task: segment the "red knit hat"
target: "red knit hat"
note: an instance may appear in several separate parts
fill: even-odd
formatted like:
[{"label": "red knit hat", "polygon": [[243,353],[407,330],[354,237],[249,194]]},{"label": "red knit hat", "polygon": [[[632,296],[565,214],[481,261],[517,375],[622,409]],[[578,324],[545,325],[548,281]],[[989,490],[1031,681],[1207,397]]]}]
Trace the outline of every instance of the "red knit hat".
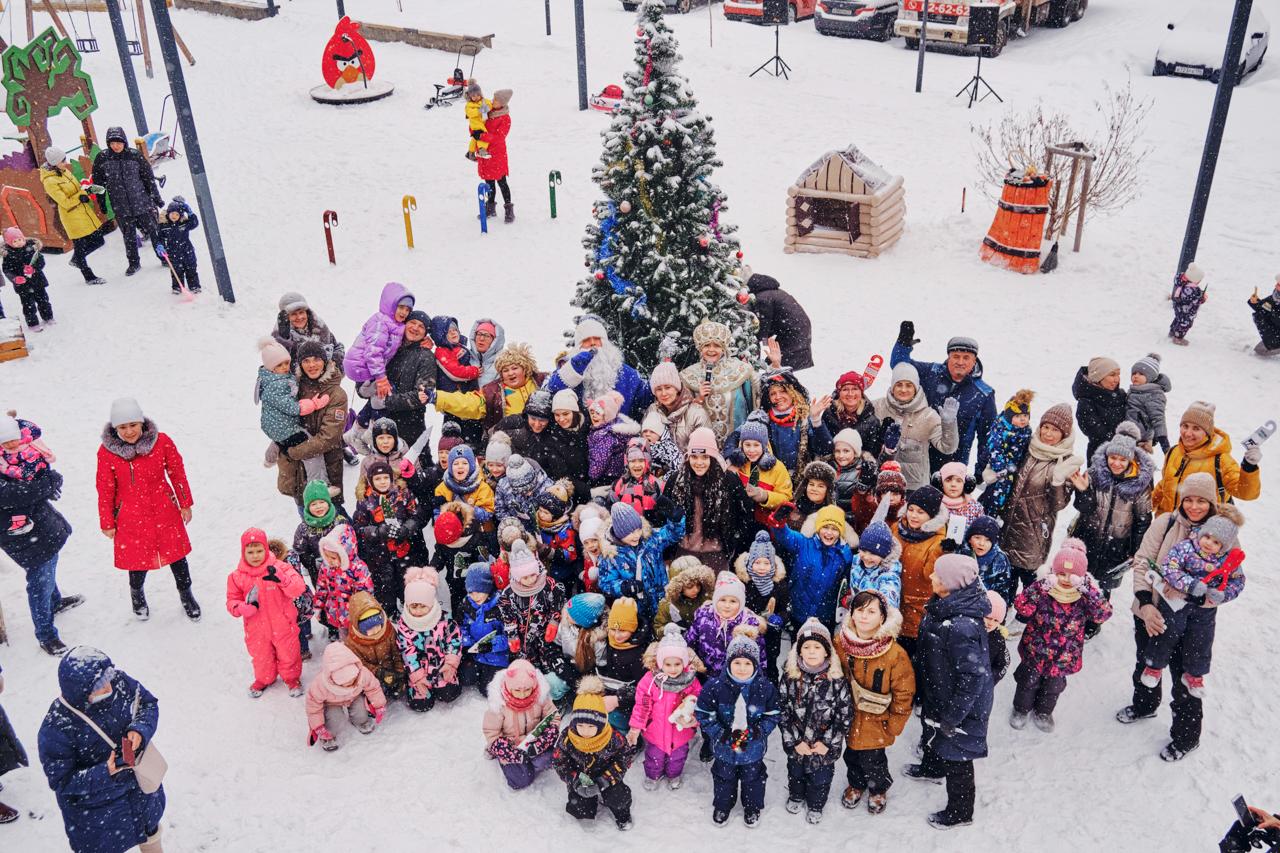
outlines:
[{"label": "red knit hat", "polygon": [[451,546],[461,538],[463,531],[463,523],[457,514],[451,511],[446,511],[441,513],[434,523],[434,533],[437,545]]},{"label": "red knit hat", "polygon": [[856,371],[850,371],[841,375],[837,380],[835,384],[835,388],[838,392],[841,387],[845,385],[854,385],[861,391],[865,391],[865,379],[863,373]]}]

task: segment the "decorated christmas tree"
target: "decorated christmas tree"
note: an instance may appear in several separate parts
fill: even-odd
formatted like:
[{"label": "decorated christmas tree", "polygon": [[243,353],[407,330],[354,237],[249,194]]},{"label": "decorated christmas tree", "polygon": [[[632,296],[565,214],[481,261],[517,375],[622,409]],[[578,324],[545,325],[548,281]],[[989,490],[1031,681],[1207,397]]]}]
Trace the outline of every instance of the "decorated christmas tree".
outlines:
[{"label": "decorated christmas tree", "polygon": [[593,178],[606,196],[595,204],[584,242],[590,274],[578,285],[572,304],[601,318],[629,363],[646,373],[666,355],[682,363],[692,359],[692,330],[707,318],[724,322],[734,331],[736,352],[756,361],[755,319],[736,298],[743,283],[734,275],[742,263],[733,227],[721,221],[727,207],[724,193],[712,180],[712,170],[719,165],[709,120],[700,112],[688,82],[678,71],[677,42],[665,21],[663,0],[646,0],[639,9],[635,54],[637,68],[624,74],[626,94],[605,134],[601,164],[593,169]]}]

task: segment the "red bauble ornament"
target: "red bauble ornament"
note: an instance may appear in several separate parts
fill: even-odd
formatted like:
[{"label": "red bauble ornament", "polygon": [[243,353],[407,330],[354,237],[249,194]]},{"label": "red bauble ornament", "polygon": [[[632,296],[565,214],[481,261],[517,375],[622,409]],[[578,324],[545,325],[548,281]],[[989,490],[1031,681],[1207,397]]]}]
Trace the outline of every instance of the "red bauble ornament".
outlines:
[{"label": "red bauble ornament", "polygon": [[606,274],[602,271],[597,270],[594,274],[595,279],[598,281],[604,280]]},{"label": "red bauble ornament", "polygon": [[747,290],[744,289],[739,291],[736,297],[737,301],[741,304],[746,305],[749,301],[750,296]]},{"label": "red bauble ornament", "polygon": [[702,235],[698,241],[700,246],[703,248],[709,247],[710,239],[707,235]]},{"label": "red bauble ornament", "polygon": [[639,37],[643,37],[645,33],[644,34],[644,29],[642,27],[638,27],[636,31],[636,35]]},{"label": "red bauble ornament", "polygon": [[735,253],[736,259],[740,260],[744,257],[744,253],[740,250]]}]

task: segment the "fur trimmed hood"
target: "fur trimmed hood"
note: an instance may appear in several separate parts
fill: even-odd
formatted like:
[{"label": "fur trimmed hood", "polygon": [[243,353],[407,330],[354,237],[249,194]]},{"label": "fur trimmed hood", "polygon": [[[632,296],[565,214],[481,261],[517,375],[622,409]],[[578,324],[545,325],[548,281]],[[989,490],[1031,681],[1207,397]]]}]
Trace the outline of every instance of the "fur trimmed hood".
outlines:
[{"label": "fur trimmed hood", "polygon": [[[611,527],[605,525],[599,540],[602,558],[608,560],[616,557],[621,546],[614,538]],[[641,515],[641,539],[642,543],[652,535],[653,529],[649,521]]]},{"label": "fur trimmed hood", "polygon": [[709,599],[714,590],[715,580],[715,574],[711,569],[700,562],[684,568],[677,569],[676,564],[681,558],[677,558],[669,568],[670,574],[666,589],[666,597],[672,605],[678,604],[681,597],[684,586],[695,581],[699,584],[702,596]]},{"label": "fur trimmed hood", "polygon": [[120,439],[115,429],[109,422],[105,424],[101,438],[102,445],[111,453],[127,461],[132,460],[141,455],[147,455],[154,448],[159,436],[158,428],[152,420],[144,417],[142,434],[136,443],[129,444]]},{"label": "fur trimmed hood", "polygon": [[1134,463],[1138,467],[1135,476],[1117,479],[1108,466],[1105,450],[1107,445],[1103,444],[1096,453],[1088,473],[1095,486],[1099,490],[1113,489],[1118,496],[1125,500],[1134,500],[1145,492],[1150,492],[1154,486],[1155,468],[1154,463],[1150,455],[1140,449],[1136,449]]},{"label": "fur trimmed hood", "polygon": [[[502,694],[503,672],[498,672],[491,681],[487,689],[488,706],[491,711],[499,714],[507,707]],[[542,670],[536,670],[536,677],[537,681],[535,707],[539,707],[551,701],[551,689],[548,681]]]},{"label": "fur trimmed hood", "polygon": [[[903,626],[903,617],[899,608],[892,607],[886,600],[885,605],[888,616],[876,632],[873,639],[882,639],[886,638],[897,639]],[[843,639],[844,633],[842,624],[841,629],[837,632],[834,640],[838,647],[844,647]],[[844,618],[847,624],[851,618],[851,613]],[[841,654],[847,654],[847,649],[841,648]],[[883,595],[873,590],[866,591],[875,592],[883,599]]]},{"label": "fur trimmed hood", "polygon": [[[733,564],[735,573],[740,580],[745,584],[750,584],[751,582],[747,566],[747,559],[749,556],[749,552],[742,552],[735,560]],[[774,584],[781,582],[787,575],[787,573],[781,556],[774,556],[775,569],[773,580]]]},{"label": "fur trimmed hood", "polygon": [[471,505],[461,501],[454,500],[445,503],[440,508],[440,512],[452,512],[456,514],[462,522],[464,532],[464,536],[468,536],[467,529],[473,525],[475,518],[475,510]]},{"label": "fur trimmed hood", "polygon": [[[855,551],[858,549],[859,541],[859,537],[851,525],[846,522],[842,535],[842,541]],[[817,532],[816,527],[816,520],[817,512],[808,515],[805,519],[799,532],[802,536],[811,537]]]},{"label": "fur trimmed hood", "polygon": [[[657,653],[659,642],[655,639],[647,647],[643,654],[642,660],[645,667],[651,672],[655,673],[659,672]],[[689,667],[696,673],[706,673],[706,668],[700,657],[690,648],[689,653]]]}]

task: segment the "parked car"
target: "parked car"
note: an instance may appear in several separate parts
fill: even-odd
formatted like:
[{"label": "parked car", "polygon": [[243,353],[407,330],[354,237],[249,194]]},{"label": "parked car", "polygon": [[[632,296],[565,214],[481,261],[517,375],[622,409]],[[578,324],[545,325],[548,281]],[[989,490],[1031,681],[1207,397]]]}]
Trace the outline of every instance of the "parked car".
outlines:
[{"label": "parked car", "polygon": [[[709,4],[715,0],[665,0],[665,5],[669,11],[674,11],[680,14],[688,13],[694,6],[699,5]],[[630,12],[637,10],[639,3],[632,0],[623,0],[622,5],[625,10]]]},{"label": "parked car", "polygon": [[[733,21],[743,21],[757,23],[763,21],[764,7],[764,0],[724,0],[723,8],[725,19]],[[791,23],[814,16],[818,0],[788,0],[788,18]]]},{"label": "parked car", "polygon": [[820,34],[873,39],[885,42],[895,36],[895,23],[898,12],[898,0],[818,0],[814,16],[815,28]]},{"label": "parked car", "polygon": [[[1157,50],[1152,76],[1182,76],[1210,80],[1216,84],[1220,81],[1223,56],[1228,38],[1232,16],[1230,4],[1219,4],[1210,10],[1203,6],[1197,11],[1168,26],[1171,33],[1166,37]],[[1259,67],[1267,50],[1269,39],[1269,23],[1255,3],[1251,11],[1236,82]]]}]

